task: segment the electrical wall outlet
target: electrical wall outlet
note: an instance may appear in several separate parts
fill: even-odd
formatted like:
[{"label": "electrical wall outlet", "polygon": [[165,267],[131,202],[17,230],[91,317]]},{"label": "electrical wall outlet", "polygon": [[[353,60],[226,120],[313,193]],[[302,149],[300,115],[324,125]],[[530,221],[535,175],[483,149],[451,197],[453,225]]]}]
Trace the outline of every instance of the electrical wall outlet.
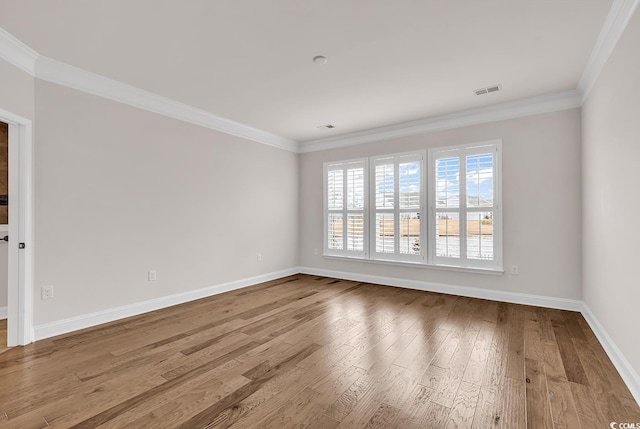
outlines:
[{"label": "electrical wall outlet", "polygon": [[261,253],[257,253],[257,262],[261,262],[262,260],[262,255]]},{"label": "electrical wall outlet", "polygon": [[519,269],[518,265],[512,265],[511,268],[511,274],[514,275],[519,275]]},{"label": "electrical wall outlet", "polygon": [[46,299],[53,299],[54,297],[54,286],[52,285],[41,286],[41,299],[45,300]]},{"label": "electrical wall outlet", "polygon": [[157,274],[156,270],[149,270],[148,273],[148,281],[155,281],[157,278]]}]

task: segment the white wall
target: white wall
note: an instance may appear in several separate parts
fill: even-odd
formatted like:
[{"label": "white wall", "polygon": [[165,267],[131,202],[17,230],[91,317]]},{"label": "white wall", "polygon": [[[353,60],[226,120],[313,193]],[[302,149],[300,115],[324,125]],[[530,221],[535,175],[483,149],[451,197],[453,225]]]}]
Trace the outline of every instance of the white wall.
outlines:
[{"label": "white wall", "polygon": [[[45,301],[35,298],[35,325],[263,274],[294,267],[298,262],[298,155],[161,116],[36,79],[35,202],[35,287],[55,285],[55,299]],[[157,269],[158,281],[147,282],[148,269]],[[263,262],[257,263],[256,252],[262,252]]]},{"label": "white wall", "polygon": [[640,38],[640,13],[636,11],[583,107],[583,255],[584,300],[638,374],[640,374],[640,336],[638,332],[638,318],[640,298],[640,282],[638,274],[640,227],[638,221],[640,214],[640,87],[638,80],[640,73],[640,57],[638,49]]},{"label": "white wall", "polygon": [[[498,290],[563,298],[581,299],[581,209],[580,164],[581,116],[579,108],[565,111],[497,122],[337,149],[303,154],[300,163],[300,202],[301,262],[303,266],[316,268]],[[504,228],[504,265],[507,271],[512,264],[519,265],[520,275],[516,276],[506,273],[500,276],[454,272],[420,267],[408,267],[329,259],[314,255],[315,247],[322,253],[323,214],[322,171],[324,162],[481,141],[503,139],[503,206]]]},{"label": "white wall", "polygon": [[28,74],[10,64],[2,59],[0,59],[0,109],[2,109],[29,119],[34,119],[34,78]]}]

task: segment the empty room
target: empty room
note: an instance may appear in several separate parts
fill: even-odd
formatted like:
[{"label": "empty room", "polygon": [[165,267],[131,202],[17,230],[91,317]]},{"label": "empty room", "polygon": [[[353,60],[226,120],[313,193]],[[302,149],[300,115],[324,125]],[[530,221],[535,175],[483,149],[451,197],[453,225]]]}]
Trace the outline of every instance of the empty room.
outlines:
[{"label": "empty room", "polygon": [[475,1],[139,0],[0,0],[0,428],[467,428],[640,429],[640,282],[637,277],[640,196],[640,0]]}]

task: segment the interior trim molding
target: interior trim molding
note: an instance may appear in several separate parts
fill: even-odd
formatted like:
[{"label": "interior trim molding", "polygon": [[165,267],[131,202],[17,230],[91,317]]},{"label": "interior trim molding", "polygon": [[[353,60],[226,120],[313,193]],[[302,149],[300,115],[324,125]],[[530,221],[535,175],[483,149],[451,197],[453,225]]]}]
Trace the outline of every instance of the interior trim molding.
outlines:
[{"label": "interior trim molding", "polygon": [[108,99],[162,115],[267,145],[294,152],[298,151],[298,143],[290,139],[263,131],[179,102],[85,70],[41,55],[36,62],[36,74],[37,78]]},{"label": "interior trim molding", "polygon": [[519,304],[574,311],[580,311],[583,307],[582,301],[578,300],[520,293],[438,283],[372,275],[358,273],[329,270],[309,267],[299,267],[299,273],[320,276],[398,287],[476,298]]},{"label": "interior trim molding", "polygon": [[191,106],[141,89],[41,55],[0,27],[0,58],[19,68],[34,77],[135,107],[168,117],[260,143],[297,153],[299,142],[234,121]]},{"label": "interior trim molding", "polygon": [[583,302],[582,314],[601,344],[633,396],[640,406],[640,375],[634,369],[624,355],[587,305]]},{"label": "interior trim molding", "polygon": [[35,77],[165,116],[296,153],[304,153],[337,148],[484,123],[580,107],[597,79],[638,5],[640,0],[614,0],[576,90],[561,92],[443,115],[327,138],[299,142],[233,121],[194,107],[40,55],[0,27],[0,57]]},{"label": "interior trim molding", "polygon": [[34,341],[36,341],[71,332],[118,320],[169,307],[203,298],[273,280],[300,273],[297,267],[278,271],[195,290],[171,295],[150,300],[104,310],[35,326],[33,334]]},{"label": "interior trim molding", "polygon": [[228,119],[197,108],[88,71],[41,55],[0,27],[0,58],[19,68],[34,77],[114,101],[189,123],[270,146],[297,153],[299,142]]},{"label": "interior trim molding", "polygon": [[577,87],[578,91],[583,95],[583,99],[586,99],[589,93],[616,46],[635,10],[640,2],[640,0],[614,0],[613,4],[606,18],[602,29],[594,46],[589,59]]},{"label": "interior trim molding", "polygon": [[246,125],[162,96],[105,77],[41,55],[0,27],[0,57],[35,77],[165,116],[296,153],[304,153],[349,146],[377,141],[414,135],[478,124],[580,107],[596,81],[638,5],[640,0],[614,0],[576,90],[561,92],[484,107],[332,137],[299,142]]},{"label": "interior trim molding", "polygon": [[[126,318],[238,289],[296,274],[305,274],[398,287],[505,302],[581,312],[592,329],[609,357],[620,374],[636,401],[640,404],[640,377],[586,304],[580,300],[552,297],[446,284],[331,270],[300,266],[209,287],[100,311],[40,325],[34,327],[33,337],[35,341]],[[0,319],[6,316],[6,307],[0,307]]]},{"label": "interior trim molding", "polygon": [[383,140],[409,136],[491,122],[582,107],[582,96],[576,89],[489,106],[398,124],[338,136],[300,142],[300,153],[305,153],[350,146]]},{"label": "interior trim molding", "polygon": [[38,53],[33,50],[5,30],[0,27],[0,57],[6,61],[33,76],[35,75],[35,63],[39,56]]},{"label": "interior trim molding", "polygon": [[3,320],[8,318],[8,307],[4,306],[5,307],[0,307],[0,320]]}]

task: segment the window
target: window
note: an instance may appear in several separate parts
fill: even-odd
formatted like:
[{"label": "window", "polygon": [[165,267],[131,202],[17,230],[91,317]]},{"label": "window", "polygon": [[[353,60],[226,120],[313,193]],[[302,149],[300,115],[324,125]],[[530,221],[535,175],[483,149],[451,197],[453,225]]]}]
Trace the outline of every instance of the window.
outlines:
[{"label": "window", "polygon": [[499,170],[499,142],[492,142],[487,144],[469,145],[429,150],[431,177],[429,204],[430,243],[429,241],[430,259],[433,264],[475,268],[502,269],[501,258],[501,212],[499,208],[500,185]]},{"label": "window", "polygon": [[425,252],[422,251],[423,235],[425,229],[423,225],[424,201],[422,194],[422,176],[424,153],[408,153],[372,158],[370,167],[372,172],[371,187],[373,194],[371,209],[372,222],[370,235],[374,238],[371,243],[372,259],[400,260],[409,261],[423,261]]},{"label": "window", "polygon": [[366,183],[366,160],[356,160],[333,164],[325,165],[325,254],[362,257],[366,255],[365,248],[366,242],[365,230],[367,210],[366,211],[367,196],[365,191]]},{"label": "window", "polygon": [[500,151],[500,141],[486,143],[430,149],[427,165],[425,151],[397,154],[326,164],[324,171],[324,255],[453,267],[502,270]]}]

